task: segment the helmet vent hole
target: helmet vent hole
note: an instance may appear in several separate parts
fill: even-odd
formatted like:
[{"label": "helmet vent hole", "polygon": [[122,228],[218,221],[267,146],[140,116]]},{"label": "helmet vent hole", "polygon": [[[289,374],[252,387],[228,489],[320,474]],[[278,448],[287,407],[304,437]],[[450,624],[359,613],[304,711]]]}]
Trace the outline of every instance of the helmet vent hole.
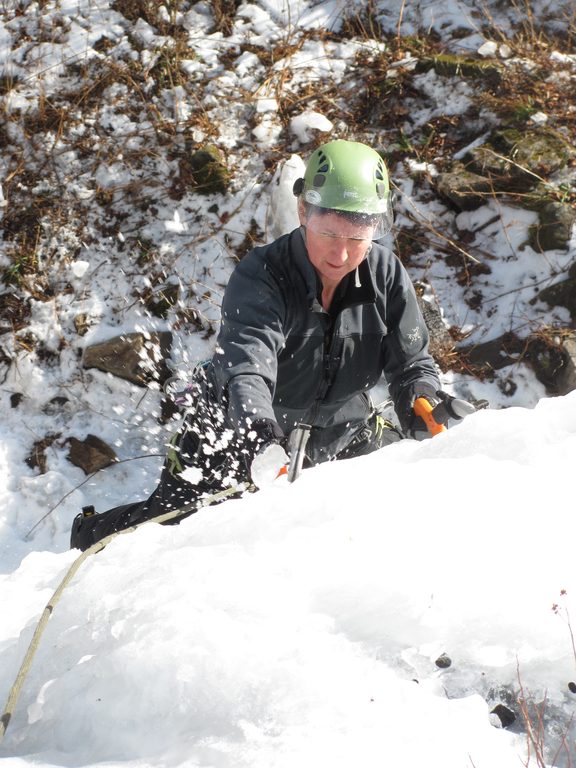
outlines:
[{"label": "helmet vent hole", "polygon": [[318,173],[327,173],[329,169],[329,167],[328,163],[325,163],[318,168]]},{"label": "helmet vent hole", "polygon": [[378,197],[383,199],[386,195],[386,188],[384,183],[380,182],[379,181],[376,185],[376,189]]},{"label": "helmet vent hole", "polygon": [[384,180],[384,176],[383,176],[381,168],[378,168],[376,171],[376,178],[382,181]]},{"label": "helmet vent hole", "polygon": [[317,173],[314,177],[313,182],[313,186],[318,187],[319,187],[323,186],[326,180],[326,176],[319,173]]}]

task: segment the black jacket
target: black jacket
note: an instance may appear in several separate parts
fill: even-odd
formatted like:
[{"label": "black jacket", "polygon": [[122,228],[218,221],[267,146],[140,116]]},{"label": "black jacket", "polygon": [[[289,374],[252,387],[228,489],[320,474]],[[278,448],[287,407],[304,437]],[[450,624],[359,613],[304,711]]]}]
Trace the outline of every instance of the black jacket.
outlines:
[{"label": "black jacket", "polygon": [[286,434],[300,421],[314,426],[308,452],[315,461],[335,456],[369,415],[370,401],[367,393],[385,376],[401,424],[406,427],[414,397],[441,388],[433,361],[427,351],[428,336],[411,281],[396,255],[376,243],[358,269],[359,287],[353,273],[342,281],[329,313],[320,304],[321,283],[308,256],[300,228],[268,245],[254,249],[236,266],[225,292],[217,349],[207,374],[221,402],[225,404],[228,421],[237,430],[251,420],[275,419]]}]

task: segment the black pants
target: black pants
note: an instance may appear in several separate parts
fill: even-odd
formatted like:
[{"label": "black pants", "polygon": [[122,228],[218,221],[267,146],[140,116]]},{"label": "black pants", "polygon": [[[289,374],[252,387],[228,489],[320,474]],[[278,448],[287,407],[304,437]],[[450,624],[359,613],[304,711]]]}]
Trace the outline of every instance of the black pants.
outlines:
[{"label": "black pants", "polygon": [[[110,534],[131,527],[169,512],[195,503],[225,489],[238,488],[238,495],[251,487],[248,469],[250,455],[232,430],[224,428],[224,414],[220,406],[210,398],[203,382],[199,382],[197,390],[192,393],[193,405],[186,414],[183,424],[170,443],[158,486],[147,500],[120,506],[99,514],[80,514],[74,519],[71,534],[71,548],[86,549]],[[401,439],[401,433],[378,413],[374,413],[362,427],[352,434],[350,442],[335,458],[345,459],[367,454]],[[194,507],[169,522],[176,523],[197,511]]]}]

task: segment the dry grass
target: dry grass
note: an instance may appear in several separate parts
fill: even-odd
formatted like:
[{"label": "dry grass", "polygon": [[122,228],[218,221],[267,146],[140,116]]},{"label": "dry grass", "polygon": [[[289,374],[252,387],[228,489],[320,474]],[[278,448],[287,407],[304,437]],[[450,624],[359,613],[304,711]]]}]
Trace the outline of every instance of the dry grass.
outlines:
[{"label": "dry grass", "polygon": [[[568,718],[563,727],[558,726],[552,727],[549,703],[545,695],[540,701],[526,691],[518,667],[518,682],[519,690],[517,698],[517,704],[526,738],[526,749],[527,757],[523,764],[527,768],[548,768],[560,765],[564,768],[573,768],[571,741],[571,734],[573,723],[573,717]],[[554,738],[551,734],[552,730],[557,731]]]}]

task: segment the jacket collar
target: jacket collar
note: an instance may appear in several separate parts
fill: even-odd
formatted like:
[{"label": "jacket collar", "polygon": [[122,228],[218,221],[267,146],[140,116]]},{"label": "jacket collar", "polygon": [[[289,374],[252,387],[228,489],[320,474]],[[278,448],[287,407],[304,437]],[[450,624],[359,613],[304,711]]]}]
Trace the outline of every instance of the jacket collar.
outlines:
[{"label": "jacket collar", "polygon": [[[298,228],[292,232],[294,261],[306,284],[308,302],[312,311],[320,312],[324,311],[318,299],[321,286],[320,279],[309,259],[303,235],[302,229]],[[376,292],[370,264],[370,253],[358,267],[358,286],[356,282],[356,272],[351,273],[345,293],[340,302],[339,310],[354,306],[376,302]]]}]

